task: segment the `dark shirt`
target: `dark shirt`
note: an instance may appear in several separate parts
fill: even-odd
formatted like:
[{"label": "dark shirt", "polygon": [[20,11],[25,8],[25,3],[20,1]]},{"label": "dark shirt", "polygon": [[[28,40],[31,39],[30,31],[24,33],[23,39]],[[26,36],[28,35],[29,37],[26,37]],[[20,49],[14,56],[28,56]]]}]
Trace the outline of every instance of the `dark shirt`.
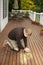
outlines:
[{"label": "dark shirt", "polygon": [[26,47],[27,45],[27,39],[24,35],[23,30],[24,32],[24,28],[22,27],[17,27],[19,28],[15,28],[9,32],[8,37],[9,39],[17,41],[17,45],[18,43],[20,46],[21,40],[22,39],[23,39]]}]

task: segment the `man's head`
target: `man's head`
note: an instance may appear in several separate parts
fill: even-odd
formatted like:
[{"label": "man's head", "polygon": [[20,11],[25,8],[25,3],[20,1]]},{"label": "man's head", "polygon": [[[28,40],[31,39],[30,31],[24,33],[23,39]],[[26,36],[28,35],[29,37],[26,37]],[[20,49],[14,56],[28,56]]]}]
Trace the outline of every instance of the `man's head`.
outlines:
[{"label": "man's head", "polygon": [[24,29],[24,36],[27,37],[31,35],[32,34],[32,30],[30,29]]}]

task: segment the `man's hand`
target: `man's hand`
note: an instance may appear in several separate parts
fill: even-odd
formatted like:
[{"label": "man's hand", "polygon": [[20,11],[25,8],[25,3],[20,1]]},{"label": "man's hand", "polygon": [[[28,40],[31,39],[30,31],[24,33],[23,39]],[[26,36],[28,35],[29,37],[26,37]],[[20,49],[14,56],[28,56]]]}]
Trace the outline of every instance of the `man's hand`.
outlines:
[{"label": "man's hand", "polygon": [[26,52],[31,52],[29,48],[27,47],[23,50]]}]

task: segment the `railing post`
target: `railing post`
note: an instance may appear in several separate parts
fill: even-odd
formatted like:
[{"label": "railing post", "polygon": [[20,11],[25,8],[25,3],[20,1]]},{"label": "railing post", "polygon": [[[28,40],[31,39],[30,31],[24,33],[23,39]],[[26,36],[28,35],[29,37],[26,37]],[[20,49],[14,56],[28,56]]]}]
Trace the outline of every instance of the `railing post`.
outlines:
[{"label": "railing post", "polygon": [[42,25],[43,27],[43,13],[40,13],[40,25]]},{"label": "railing post", "polygon": [[34,12],[34,22],[36,17],[36,12]]}]

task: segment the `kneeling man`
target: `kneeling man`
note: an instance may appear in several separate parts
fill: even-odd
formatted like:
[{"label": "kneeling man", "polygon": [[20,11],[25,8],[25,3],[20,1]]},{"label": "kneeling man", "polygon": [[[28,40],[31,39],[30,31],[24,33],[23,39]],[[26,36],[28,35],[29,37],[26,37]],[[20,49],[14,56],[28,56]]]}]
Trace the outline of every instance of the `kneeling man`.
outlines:
[{"label": "kneeling man", "polygon": [[[9,32],[8,37],[9,42],[7,44],[14,50],[19,51],[21,49],[25,49],[23,50],[28,51],[27,44],[27,40],[28,34],[30,37],[32,33],[31,29],[27,29],[23,27],[17,27],[19,28],[15,28]],[[22,38],[23,39],[25,47],[24,48],[21,42]],[[7,43],[3,44],[6,45],[6,44]]]}]

